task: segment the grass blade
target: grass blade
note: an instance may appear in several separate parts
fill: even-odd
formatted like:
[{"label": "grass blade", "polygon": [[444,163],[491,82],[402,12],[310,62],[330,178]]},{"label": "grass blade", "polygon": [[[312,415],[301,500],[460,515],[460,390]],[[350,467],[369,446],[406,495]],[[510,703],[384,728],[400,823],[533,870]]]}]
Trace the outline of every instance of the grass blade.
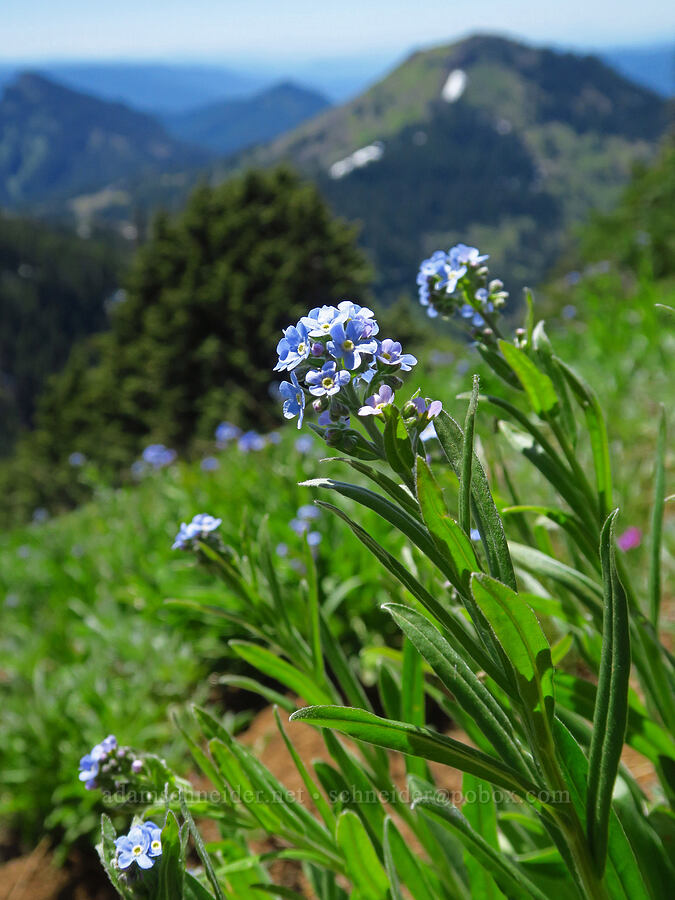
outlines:
[{"label": "grass blade", "polygon": [[665,408],[661,405],[654,476],[654,501],[652,514],[651,533],[650,563],[648,589],[651,622],[657,632],[659,627],[660,606],[661,598],[661,568],[660,561],[663,521],[665,505],[665,458],[667,434]]},{"label": "grass blade", "polygon": [[589,760],[587,807],[587,824],[588,840],[597,871],[601,877],[605,867],[612,796],[626,731],[628,711],[628,695],[631,659],[627,599],[616,570],[614,539],[614,523],[617,511],[607,518],[601,534],[600,551],[604,586],[603,639]]}]

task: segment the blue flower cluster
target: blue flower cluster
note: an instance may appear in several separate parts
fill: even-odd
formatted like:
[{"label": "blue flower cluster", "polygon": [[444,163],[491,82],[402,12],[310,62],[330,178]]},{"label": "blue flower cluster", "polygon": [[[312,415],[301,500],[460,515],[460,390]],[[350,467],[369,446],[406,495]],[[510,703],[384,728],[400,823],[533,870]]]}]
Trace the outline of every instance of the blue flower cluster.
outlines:
[{"label": "blue flower cluster", "polygon": [[154,469],[160,469],[170,465],[176,460],[176,450],[167,448],[164,444],[149,444],[143,451],[142,456],[142,460]]},{"label": "blue flower cluster", "polygon": [[417,361],[414,356],[402,352],[401,344],[391,339],[378,340],[379,327],[372,310],[349,301],[342,301],[336,306],[325,306],[313,308],[295,324],[285,329],[277,347],[278,360],[274,371],[290,373],[290,381],[283,381],[278,389],[283,400],[283,413],[286,418],[298,417],[298,429],[302,424],[308,399],[319,416],[319,426],[337,425],[343,428],[348,422],[348,407],[337,397],[345,394],[345,388],[352,392],[347,395],[353,399],[353,388],[360,384],[381,383],[401,372],[410,371]]},{"label": "blue flower cluster", "polygon": [[208,514],[203,513],[195,515],[189,524],[181,523],[179,531],[171,548],[176,549],[187,550],[195,548],[195,542],[199,540],[204,540],[222,524],[222,519],[214,517]]},{"label": "blue flower cluster", "polygon": [[85,782],[85,787],[89,790],[95,789],[97,785],[96,779],[102,764],[108,757],[112,753],[117,749],[117,741],[115,735],[109,735],[100,743],[94,746],[90,752],[81,758],[79,765],[79,780]]},{"label": "blue flower cluster", "polygon": [[508,295],[503,289],[503,283],[497,279],[488,282],[487,255],[481,255],[477,248],[460,243],[446,251],[437,251],[421,263],[417,278],[420,304],[427,308],[428,315],[434,317],[439,315],[448,316],[457,312],[476,329],[485,328],[487,318],[503,305]]},{"label": "blue flower cluster", "polygon": [[157,858],[162,855],[161,830],[153,821],[147,821],[139,825],[133,825],[128,834],[118,837],[115,841],[116,852],[115,863],[119,869],[127,869],[135,862],[138,867],[146,870],[152,868]]}]

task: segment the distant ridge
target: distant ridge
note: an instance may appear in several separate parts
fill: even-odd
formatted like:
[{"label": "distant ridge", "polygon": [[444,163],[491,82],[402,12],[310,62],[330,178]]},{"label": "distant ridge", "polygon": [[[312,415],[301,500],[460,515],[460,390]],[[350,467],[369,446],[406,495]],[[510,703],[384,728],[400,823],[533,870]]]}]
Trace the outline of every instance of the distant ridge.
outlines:
[{"label": "distant ridge", "polygon": [[119,178],[134,174],[166,171],[179,166],[196,166],[207,162],[208,154],[184,144],[171,137],[156,119],[118,103],[111,103],[65,88],[36,73],[26,72],[6,87],[0,102],[0,205],[21,206],[32,204],[44,205],[88,189],[99,188]]},{"label": "distant ridge", "polygon": [[293,128],[330,105],[328,100],[318,92],[290,82],[282,82],[250,97],[214,103],[186,113],[163,117],[163,121],[169,132],[178,138],[206,148],[223,156],[258,143],[268,141]]}]

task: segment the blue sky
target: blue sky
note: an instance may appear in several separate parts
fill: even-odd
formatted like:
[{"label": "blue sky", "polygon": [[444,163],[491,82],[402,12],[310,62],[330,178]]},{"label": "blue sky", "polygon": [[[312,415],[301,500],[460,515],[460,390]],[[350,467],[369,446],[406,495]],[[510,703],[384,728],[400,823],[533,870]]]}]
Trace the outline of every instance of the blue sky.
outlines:
[{"label": "blue sky", "polygon": [[407,48],[446,42],[474,31],[498,31],[538,42],[583,47],[598,47],[675,40],[675,3],[670,0],[538,0],[352,0],[129,0],[0,0],[0,60],[104,59],[170,59],[215,61],[298,58],[310,59],[403,52]]}]

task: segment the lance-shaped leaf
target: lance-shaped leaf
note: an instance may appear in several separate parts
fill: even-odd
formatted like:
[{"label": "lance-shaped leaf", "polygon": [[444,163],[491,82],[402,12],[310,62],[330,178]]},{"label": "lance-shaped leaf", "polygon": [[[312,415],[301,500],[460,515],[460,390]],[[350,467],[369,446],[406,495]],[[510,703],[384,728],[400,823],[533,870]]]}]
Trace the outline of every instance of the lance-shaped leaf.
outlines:
[{"label": "lance-shaped leaf", "polygon": [[546,373],[542,372],[523,350],[504,340],[498,340],[499,347],[505,359],[520,381],[527,395],[533,410],[540,418],[553,413],[558,405],[558,398],[553,383]]},{"label": "lance-shaped leaf", "polygon": [[534,900],[551,900],[504,854],[496,850],[479,834],[472,828],[466,819],[455,806],[427,796],[415,801],[414,807],[440,820],[452,829],[466,848],[493,876],[508,897],[517,899],[530,898]]},{"label": "lance-shaped leaf", "polygon": [[606,521],[601,534],[600,549],[604,588],[603,637],[589,764],[587,807],[587,827],[589,843],[598,873],[602,875],[606,861],[609,823],[612,796],[625,736],[628,712],[628,694],[631,662],[629,620],[626,595],[616,569],[614,541],[614,522],[618,512],[614,512]]},{"label": "lance-shaped leaf", "polygon": [[545,331],[544,322],[540,320],[533,329],[531,340],[539,363],[551,380],[560,404],[560,415],[563,426],[571,441],[572,445],[576,444],[577,435],[576,424],[569,397],[565,379],[559,366],[554,357],[552,345]]},{"label": "lance-shaped leaf", "polygon": [[654,500],[652,514],[649,583],[648,589],[650,606],[650,616],[653,627],[658,631],[661,599],[661,565],[660,560],[663,520],[665,505],[665,464],[666,442],[666,422],[665,409],[662,405],[660,413],[654,476]]},{"label": "lance-shaped leaf", "polygon": [[455,520],[449,515],[441,490],[425,460],[418,458],[416,465],[416,488],[418,500],[424,521],[433,539],[453,568],[453,585],[464,594],[469,594],[471,572],[480,571],[481,567],[470,539]]},{"label": "lance-shaped leaf", "polygon": [[348,464],[355,470],[367,477],[380,487],[397,503],[413,516],[419,519],[419,510],[414,498],[408,490],[379,470],[361,461],[346,457],[329,457],[321,460],[321,462],[340,462]]},{"label": "lance-shaped leaf", "polygon": [[504,674],[474,637],[462,618],[453,616],[439,602],[395,557],[379,545],[363,528],[353,521],[341,510],[328,503],[319,502],[318,505],[329,510],[345,521],[356,536],[383,564],[437,620],[448,632],[475,664],[486,672],[501,686],[507,685]]},{"label": "lance-shaped leaf", "polygon": [[603,518],[608,514],[612,504],[612,483],[608,436],[604,416],[597,396],[591,387],[575,372],[560,359],[554,356],[555,361],[562,371],[577,401],[584,412],[591,445],[595,471],[599,514]]},{"label": "lance-shaped leaf", "polygon": [[384,434],[384,445],[387,461],[391,467],[407,484],[412,485],[412,474],[415,458],[410,438],[398,411],[395,407],[390,406],[387,410]]},{"label": "lance-shaped leaf", "polygon": [[[464,797],[462,812],[470,827],[485,840],[487,844],[497,851],[499,850],[497,827],[496,807],[491,787],[473,776],[465,773],[462,780],[462,793]],[[470,882],[472,900],[498,900],[502,895],[489,871],[476,858],[472,852],[466,849],[464,859]]]},{"label": "lance-shaped leaf", "polygon": [[472,588],[474,599],[489,622],[512,665],[522,704],[535,733],[547,746],[550,741],[550,726],[554,711],[553,670],[549,644],[532,609],[510,588],[484,574],[479,574],[472,577]]},{"label": "lance-shaped leaf", "polygon": [[[648,900],[649,896],[632,848],[613,810],[610,807],[608,850],[609,860],[604,877],[607,895],[614,900]],[[554,737],[568,787],[571,801],[579,818],[583,822],[586,813],[589,769],[589,765],[583,752],[573,737],[560,720],[556,719],[554,723]]]},{"label": "lance-shaped leaf", "polygon": [[229,645],[239,656],[262,673],[284,684],[287,688],[310,702],[316,703],[334,699],[310,676],[300,671],[293,665],[277,656],[266,648],[246,641],[232,640]]},{"label": "lance-shaped leaf", "polygon": [[470,534],[471,518],[471,485],[475,419],[477,410],[479,389],[479,377],[474,374],[472,391],[464,427],[464,437],[463,441],[458,513],[460,526],[467,536]]},{"label": "lance-shaped leaf", "polygon": [[[490,572],[504,583],[516,589],[515,577],[502,522],[493,499],[485,472],[475,452],[472,459],[472,471],[471,492],[474,518],[486,551]],[[461,477],[464,437],[462,428],[443,410],[435,420],[435,429],[444,452],[457,476]]]},{"label": "lance-shaped leaf", "polygon": [[364,900],[387,900],[389,884],[385,870],[380,862],[363,824],[357,815],[352,810],[346,810],[339,815],[336,833],[337,843],[345,858],[347,874],[355,889],[355,895]]},{"label": "lance-shaped leaf", "polygon": [[299,710],[290,717],[291,721],[306,721],[316,726],[329,727],[358,740],[451,766],[474,774],[496,785],[522,796],[532,791],[536,796],[542,792],[534,784],[501,761],[457,741],[428,729],[382,718],[366,711],[347,707],[331,706],[316,706]]},{"label": "lance-shaped leaf", "polygon": [[410,608],[397,604],[385,604],[384,609],[391,613],[397,623],[422,655],[445,686],[455,697],[460,706],[469,714],[492,745],[499,756],[519,771],[527,774],[527,770],[517,745],[512,737],[513,727],[506,714],[486,687],[466,664],[459,653],[455,651],[428,619]]}]

